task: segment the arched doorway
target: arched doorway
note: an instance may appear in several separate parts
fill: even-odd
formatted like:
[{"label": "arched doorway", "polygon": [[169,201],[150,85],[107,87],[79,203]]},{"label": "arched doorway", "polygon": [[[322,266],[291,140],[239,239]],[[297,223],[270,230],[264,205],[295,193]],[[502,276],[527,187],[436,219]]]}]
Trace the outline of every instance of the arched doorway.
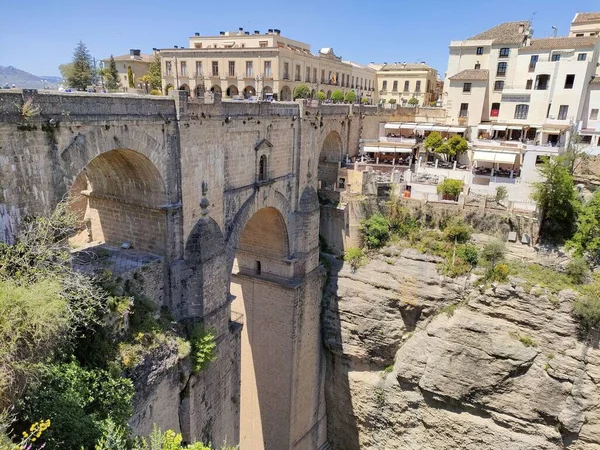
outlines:
[{"label": "arched doorway", "polygon": [[184,84],[180,86],[179,90],[188,92],[189,94],[190,90],[190,89],[189,85],[185,84]]},{"label": "arched doorway", "polygon": [[328,90],[326,96],[327,99],[331,99],[331,97],[332,91],[330,90]]},{"label": "arched doorway", "polygon": [[194,90],[194,95],[197,99],[199,97],[203,97],[205,92],[205,85],[203,84],[199,85],[197,85]]},{"label": "arched doorway", "polygon": [[239,93],[238,88],[234,85],[230,85],[227,89],[226,94],[228,97],[232,97],[238,95]]},{"label": "arched doorway", "polygon": [[280,93],[280,100],[283,101],[291,101],[292,99],[292,94],[291,89],[287,86],[283,86]]},{"label": "arched doorway", "polygon": [[294,291],[286,283],[290,283],[288,238],[286,222],[280,211],[273,207],[265,207],[255,212],[245,225],[238,242],[232,273],[230,290],[235,299],[231,305],[232,319],[243,317],[244,325],[241,334],[240,445],[240,450],[273,450],[286,447],[290,437],[290,409],[293,383],[289,374],[293,372],[294,337],[290,331],[294,325]]},{"label": "arched doorway", "polygon": [[218,85],[213,85],[211,88],[211,92],[215,93],[216,94],[222,94],[222,90],[220,86]]},{"label": "arched doorway", "polygon": [[318,175],[319,189],[334,190],[338,176],[338,170],[340,167],[340,163],[342,160],[343,144],[340,135],[335,131],[331,131],[326,137],[321,149],[318,162]]},{"label": "arched doorway", "polygon": [[311,97],[309,98],[314,99],[316,98],[316,89],[312,89],[311,92]]},{"label": "arched doorway", "polygon": [[249,98],[255,96],[256,94],[255,88],[252,86],[246,86],[243,92],[244,98],[248,99]]},{"label": "arched doorway", "polygon": [[174,87],[172,84],[167,84],[165,88],[165,95],[168,95],[169,93]]},{"label": "arched doorway", "polygon": [[97,156],[77,176],[70,190],[73,200],[72,209],[83,222],[83,231],[73,238],[73,243],[79,245],[97,245],[104,244],[119,247],[124,243],[136,250],[161,255],[166,255],[166,211],[164,207],[168,202],[163,180],[156,166],[144,155],[129,149],[116,149]]},{"label": "arched doorway", "polygon": [[272,99],[273,89],[271,86],[264,86],[263,89],[263,99],[268,99],[266,98],[271,97]]}]

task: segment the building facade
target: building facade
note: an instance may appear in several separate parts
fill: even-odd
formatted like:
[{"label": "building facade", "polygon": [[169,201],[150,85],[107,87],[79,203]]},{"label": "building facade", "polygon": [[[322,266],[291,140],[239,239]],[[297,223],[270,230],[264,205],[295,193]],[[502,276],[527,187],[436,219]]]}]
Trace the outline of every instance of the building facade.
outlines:
[{"label": "building facade", "polygon": [[381,102],[390,103],[395,103],[401,105],[407,105],[413,98],[416,105],[425,106],[429,106],[437,101],[438,75],[436,70],[423,63],[406,63],[384,64],[377,70],[377,88],[379,92],[379,97]]},{"label": "building facade", "polygon": [[301,84],[308,84],[314,98],[319,90],[328,98],[338,89],[346,93],[352,89],[360,96],[368,99],[370,103],[376,101],[376,71],[365,66],[343,60],[330,48],[321,49],[315,56],[307,44],[284,37],[278,29],[270,29],[266,34],[255,31],[251,34],[241,28],[236,32],[222,32],[217,36],[200,36],[198,32],[189,41],[189,48],[160,49],[164,91],[174,88],[189,91],[193,97],[201,96],[206,91],[218,92],[225,98],[251,98],[283,100],[292,100],[294,89]]},{"label": "building facade", "polygon": [[[134,88],[139,88],[139,78],[147,74],[150,64],[154,58],[154,55],[144,54],[143,55],[139,49],[131,49],[129,54],[113,57],[116,64],[121,88],[129,89],[128,70],[130,66],[131,68],[133,75]],[[110,58],[102,59],[103,67],[109,67],[110,62]]]}]

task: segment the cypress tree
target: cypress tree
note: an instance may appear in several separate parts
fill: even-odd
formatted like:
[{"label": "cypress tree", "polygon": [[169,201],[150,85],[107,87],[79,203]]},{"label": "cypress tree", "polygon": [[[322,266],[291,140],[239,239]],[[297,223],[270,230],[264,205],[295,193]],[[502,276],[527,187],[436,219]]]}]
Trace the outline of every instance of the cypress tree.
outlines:
[{"label": "cypress tree", "polygon": [[128,84],[129,88],[133,88],[135,87],[134,82],[134,78],[131,66],[128,66],[127,71],[128,80]]},{"label": "cypress tree", "polygon": [[69,74],[68,78],[68,82],[70,86],[79,90],[86,90],[87,86],[91,84],[93,76],[92,58],[87,48],[84,43],[80,41],[77,45],[73,54],[72,69]]},{"label": "cypress tree", "polygon": [[108,90],[113,91],[117,90],[120,85],[120,81],[116,63],[112,54],[111,54],[109,63],[108,72],[106,77],[106,81],[105,85]]}]

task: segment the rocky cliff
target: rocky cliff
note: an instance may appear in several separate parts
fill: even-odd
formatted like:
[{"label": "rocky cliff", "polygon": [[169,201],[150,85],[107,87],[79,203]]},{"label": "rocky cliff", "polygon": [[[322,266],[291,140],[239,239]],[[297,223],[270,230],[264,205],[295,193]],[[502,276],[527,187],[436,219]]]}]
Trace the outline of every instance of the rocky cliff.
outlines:
[{"label": "rocky cliff", "polygon": [[571,303],[574,293],[566,290],[553,297],[540,288],[524,288],[522,280],[512,279],[509,283],[474,289],[466,278],[450,279],[439,275],[436,267],[437,259],[408,250],[387,249],[353,274],[348,266],[334,261],[324,298],[323,333],[327,350],[327,385],[328,433],[335,449],[560,449],[600,449],[600,352],[596,341],[583,342],[577,339],[578,326],[571,315]]}]

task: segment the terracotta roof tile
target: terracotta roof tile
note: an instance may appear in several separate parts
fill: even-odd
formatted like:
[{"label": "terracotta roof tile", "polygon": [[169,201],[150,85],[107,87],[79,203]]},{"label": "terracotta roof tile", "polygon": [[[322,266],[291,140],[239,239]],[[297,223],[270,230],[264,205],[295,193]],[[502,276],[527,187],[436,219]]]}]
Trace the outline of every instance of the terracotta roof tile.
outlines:
[{"label": "terracotta roof tile", "polygon": [[460,72],[450,77],[449,76],[449,80],[473,80],[477,81],[482,80],[488,80],[488,70],[482,69],[477,70],[473,69],[468,69]]},{"label": "terracotta roof tile", "polygon": [[579,24],[591,22],[600,21],[600,12],[592,12],[590,13],[577,13],[576,16],[572,22],[572,24]]},{"label": "terracotta roof tile", "polygon": [[518,51],[541,50],[568,49],[586,47],[594,47],[600,38],[597,37],[587,36],[585,37],[558,37],[534,39],[531,40],[531,45],[520,49]]},{"label": "terracotta roof tile", "polygon": [[591,79],[590,84],[592,84],[596,85],[596,84],[600,85],[600,76],[595,76],[595,77]]},{"label": "terracotta roof tile", "polygon": [[519,21],[517,22],[508,22],[502,23],[481,33],[469,38],[468,40],[491,40],[496,44],[519,44],[523,42],[524,36],[519,30],[522,24],[525,30],[529,29],[530,25],[530,21]]},{"label": "terracotta roof tile", "polygon": [[[133,56],[129,54],[125,54],[127,55],[114,56],[114,60],[117,61],[134,61],[145,62],[149,63],[153,61],[154,56],[152,55],[142,54],[139,56]],[[110,59],[111,58],[106,58],[101,61],[109,61]]]}]

